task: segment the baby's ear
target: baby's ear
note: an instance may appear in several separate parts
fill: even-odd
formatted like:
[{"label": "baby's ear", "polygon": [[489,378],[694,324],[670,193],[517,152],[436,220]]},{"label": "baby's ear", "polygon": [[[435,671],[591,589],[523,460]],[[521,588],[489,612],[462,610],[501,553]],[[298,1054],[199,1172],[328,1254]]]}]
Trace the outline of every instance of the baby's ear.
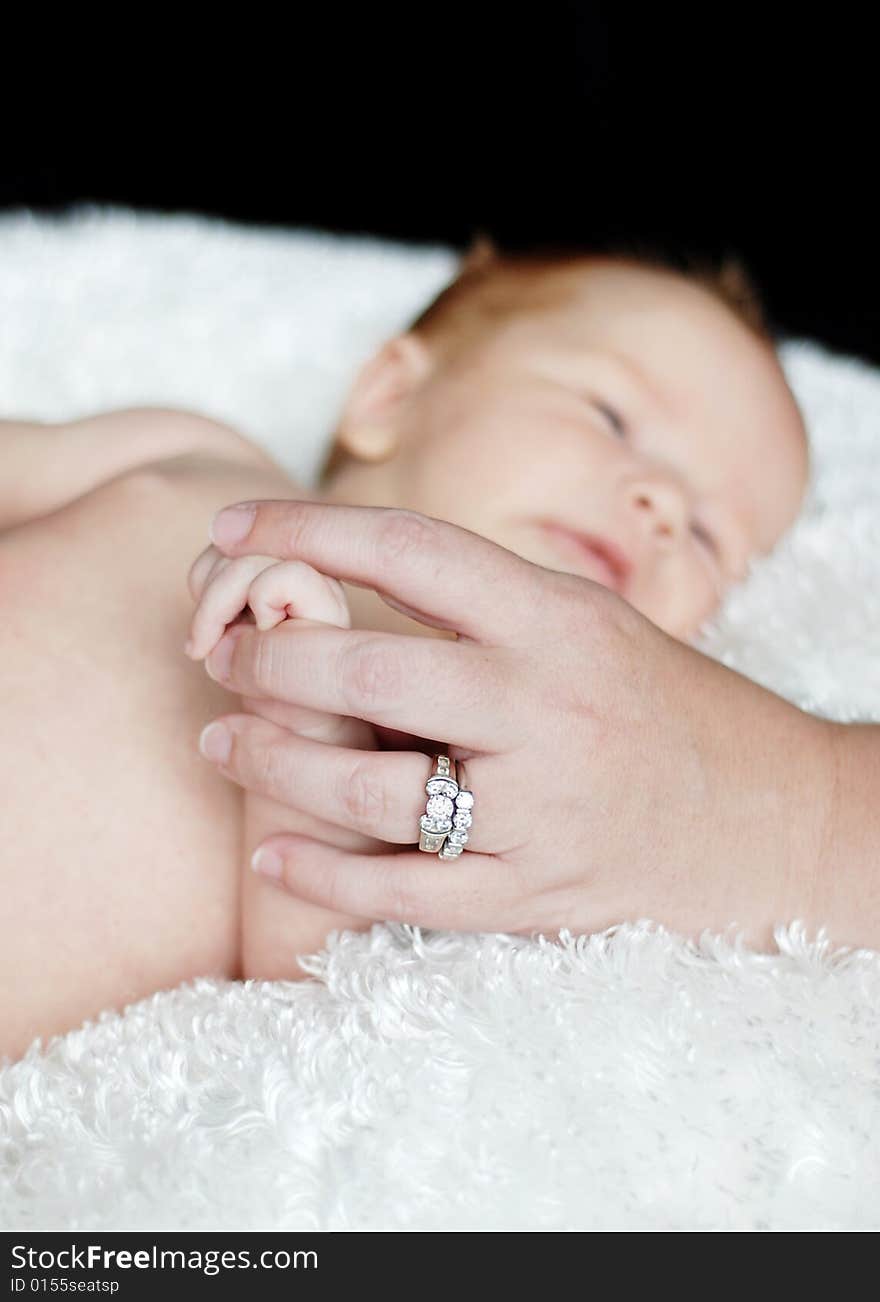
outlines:
[{"label": "baby's ear", "polygon": [[733,306],[758,330],[766,329],[762,298],[756,282],[740,257],[732,253],[726,253],[718,271],[718,282],[722,293]]},{"label": "baby's ear", "polygon": [[497,251],[491,237],[484,232],[480,231],[474,237],[469,247],[463,256],[459,265],[458,274],[461,275],[473,270],[479,270],[497,259]]},{"label": "baby's ear", "polygon": [[719,282],[724,290],[732,299],[745,301],[755,297],[757,292],[755,284],[741,259],[737,255],[726,253],[719,268],[718,275]]}]

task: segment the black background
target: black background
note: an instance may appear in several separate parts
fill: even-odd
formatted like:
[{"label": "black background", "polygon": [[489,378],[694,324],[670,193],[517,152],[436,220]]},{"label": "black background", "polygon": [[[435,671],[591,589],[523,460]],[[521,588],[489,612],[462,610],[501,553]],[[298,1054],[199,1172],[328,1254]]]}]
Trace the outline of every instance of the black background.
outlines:
[{"label": "black background", "polygon": [[0,166],[0,206],[57,212],[82,201],[211,214],[246,223],[312,227],[463,246],[477,229],[488,231],[503,248],[605,248],[622,237],[648,243],[674,259],[682,252],[740,252],[762,288],[773,328],[880,362],[880,283],[874,191],[877,166],[876,55],[856,11],[792,9],[778,28],[768,26],[772,11],[729,7],[689,13],[572,3],[514,7],[446,5],[442,8],[236,10],[187,30],[149,11],[136,11],[130,31],[108,17],[97,30],[53,31],[51,51],[30,37],[10,42],[2,94],[7,131]]}]

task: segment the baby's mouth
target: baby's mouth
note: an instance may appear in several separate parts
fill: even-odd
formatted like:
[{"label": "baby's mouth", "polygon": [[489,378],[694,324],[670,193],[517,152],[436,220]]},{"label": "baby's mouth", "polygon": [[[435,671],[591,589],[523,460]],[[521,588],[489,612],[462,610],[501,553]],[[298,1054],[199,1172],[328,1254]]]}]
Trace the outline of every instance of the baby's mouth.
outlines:
[{"label": "baby's mouth", "polygon": [[598,535],[586,534],[555,521],[541,520],[539,524],[546,535],[554,544],[557,550],[577,566],[577,572],[623,595],[632,567],[622,550],[614,543]]}]

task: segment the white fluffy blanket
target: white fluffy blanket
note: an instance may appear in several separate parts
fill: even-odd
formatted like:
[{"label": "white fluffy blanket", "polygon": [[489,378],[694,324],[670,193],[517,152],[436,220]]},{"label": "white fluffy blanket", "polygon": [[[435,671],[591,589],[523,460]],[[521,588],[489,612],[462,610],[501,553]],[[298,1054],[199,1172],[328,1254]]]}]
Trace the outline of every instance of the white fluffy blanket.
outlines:
[{"label": "white fluffy blanket", "polygon": [[[832,952],[824,942],[780,930],[780,956],[757,956],[716,938],[696,947],[645,923],[559,945],[519,938],[429,933],[390,924],[332,938],[304,983],[194,982],[88,1024],[0,1071],[0,1227],[20,1230],[879,1229],[880,1220],[880,954]],[[235,226],[221,221],[82,206],[71,218],[14,213],[0,220],[0,415],[56,420],[132,403],[189,406],[233,423],[310,482],[354,366],[445,283],[456,265],[453,250]],[[880,720],[880,372],[800,339],[783,346],[782,359],[811,427],[817,471],[811,502],[789,539],[732,596],[702,648],[812,711],[845,720]]]}]

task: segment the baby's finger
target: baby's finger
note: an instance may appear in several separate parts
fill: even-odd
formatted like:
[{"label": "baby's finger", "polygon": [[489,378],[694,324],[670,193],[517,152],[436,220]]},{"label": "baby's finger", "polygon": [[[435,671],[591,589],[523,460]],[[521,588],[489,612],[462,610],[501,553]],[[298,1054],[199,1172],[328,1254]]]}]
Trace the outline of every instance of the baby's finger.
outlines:
[{"label": "baby's finger", "polygon": [[215,571],[207,585],[192,619],[186,653],[194,660],[202,659],[211,651],[222,636],[227,626],[248,605],[248,591],[256,575],[274,561],[264,556],[238,558],[224,569]]},{"label": "baby's finger", "polygon": [[253,581],[248,592],[248,603],[260,630],[271,629],[287,617],[301,618],[335,625],[342,628],[350,628],[350,614],[341,584],[336,580],[320,573],[304,562],[294,560],[277,563],[263,570]]},{"label": "baby's finger", "polygon": [[224,560],[228,561],[216,547],[210,545],[201,552],[190,568],[187,578],[187,583],[190,595],[195,603],[200,600],[206,586],[215,570],[222,568],[219,563]]}]

